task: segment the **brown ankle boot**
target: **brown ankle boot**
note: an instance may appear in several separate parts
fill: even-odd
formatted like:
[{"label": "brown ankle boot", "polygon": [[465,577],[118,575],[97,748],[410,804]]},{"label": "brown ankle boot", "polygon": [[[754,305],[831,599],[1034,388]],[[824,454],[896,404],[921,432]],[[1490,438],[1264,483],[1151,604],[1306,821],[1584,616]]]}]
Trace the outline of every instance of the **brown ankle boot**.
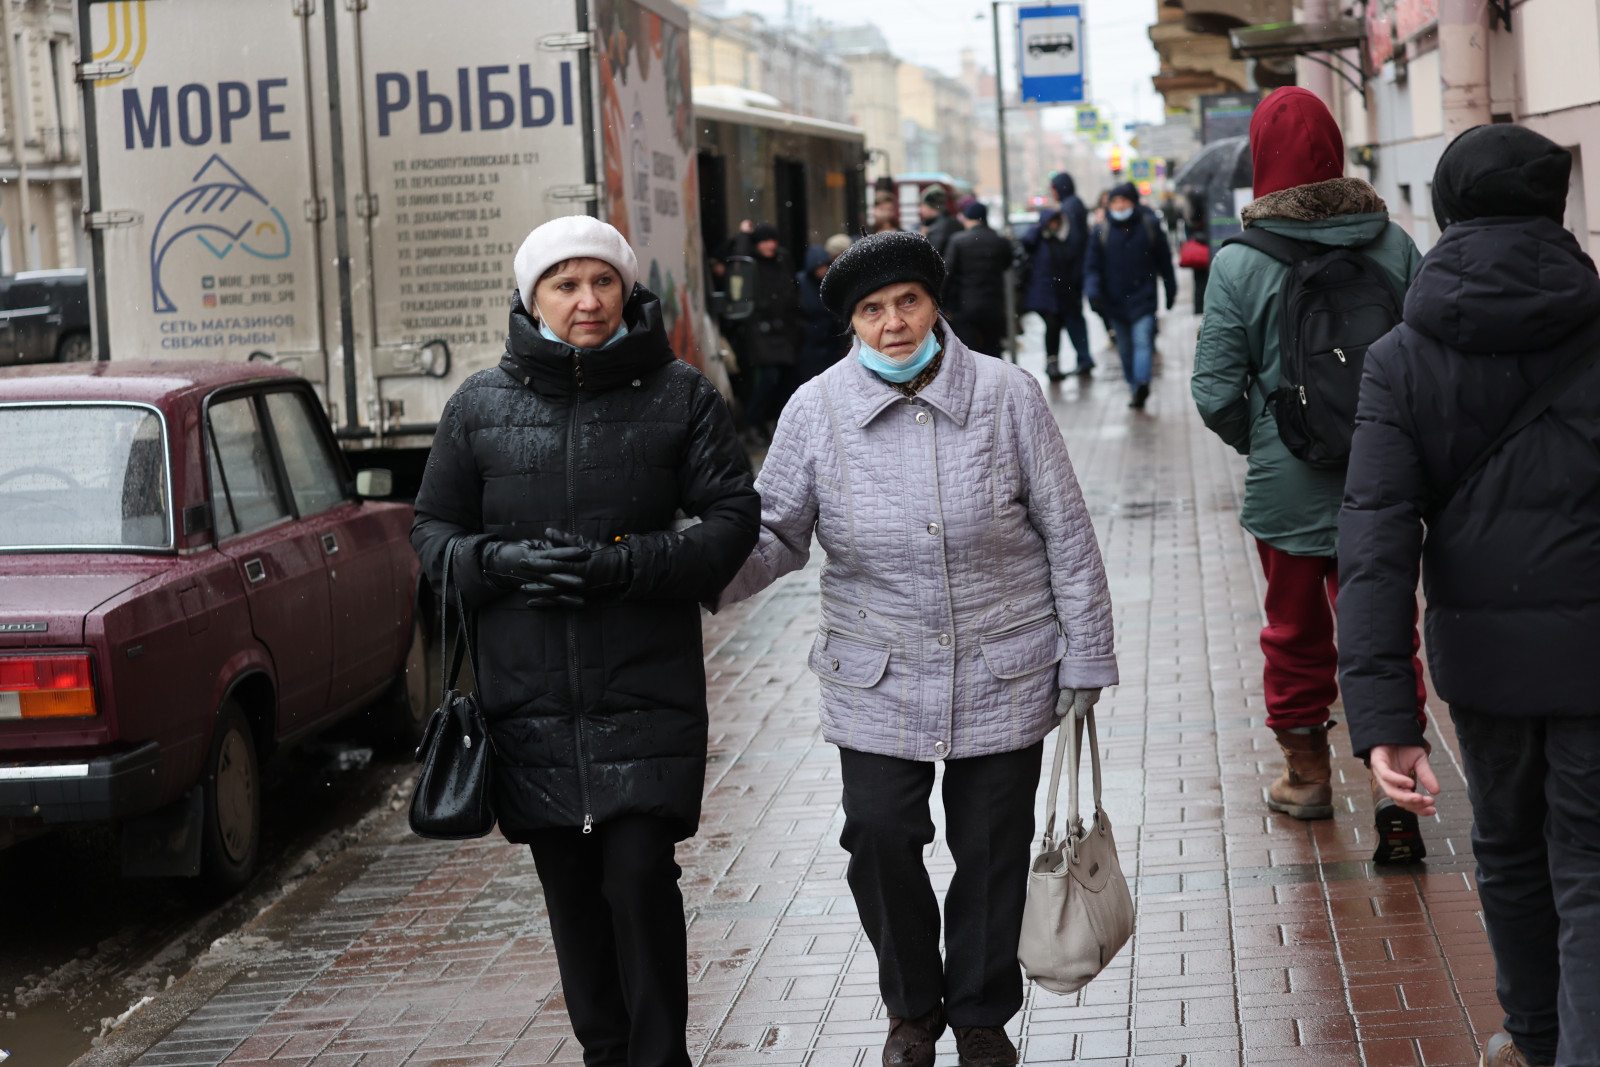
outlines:
[{"label": "brown ankle boot", "polygon": [[1309,733],[1298,733],[1281,729],[1273,729],[1286,760],[1285,770],[1272,784],[1269,790],[1268,808],[1302,820],[1325,819],[1333,817],[1330,754],[1328,743],[1328,727],[1324,725],[1312,729]]}]

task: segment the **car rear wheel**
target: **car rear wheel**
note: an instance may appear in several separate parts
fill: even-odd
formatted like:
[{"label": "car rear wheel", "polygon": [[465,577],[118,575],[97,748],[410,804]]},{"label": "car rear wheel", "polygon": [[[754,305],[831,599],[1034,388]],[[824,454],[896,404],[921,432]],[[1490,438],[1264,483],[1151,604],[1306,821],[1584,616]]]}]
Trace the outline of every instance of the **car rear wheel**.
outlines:
[{"label": "car rear wheel", "polygon": [[244,885],[254,872],[259,855],[261,782],[252,730],[240,707],[230,701],[220,709],[203,778],[205,797],[204,834],[202,845],[202,874],[212,887],[231,893]]},{"label": "car rear wheel", "polygon": [[57,361],[65,363],[93,361],[94,355],[90,334],[85,333],[74,333],[60,340],[57,347]]},{"label": "car rear wheel", "polygon": [[404,749],[408,753],[420,743],[429,718],[438,700],[440,666],[436,661],[436,650],[427,639],[427,632],[420,614],[413,619],[410,641],[402,670],[395,678],[384,700],[379,704],[374,725],[382,739]]}]

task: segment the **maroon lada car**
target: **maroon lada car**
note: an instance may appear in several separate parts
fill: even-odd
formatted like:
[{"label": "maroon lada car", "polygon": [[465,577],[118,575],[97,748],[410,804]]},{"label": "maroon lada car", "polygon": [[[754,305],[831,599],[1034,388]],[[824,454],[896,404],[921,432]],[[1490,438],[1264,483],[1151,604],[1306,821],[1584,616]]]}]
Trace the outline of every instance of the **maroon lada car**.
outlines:
[{"label": "maroon lada car", "polygon": [[0,846],[60,824],[114,820],[121,824],[124,870],[131,874],[201,873],[225,887],[243,883],[256,863],[263,762],[273,752],[376,702],[398,733],[419,729],[427,709],[426,655],[417,562],[408,542],[410,506],[362,498],[387,493],[387,471],[351,473],[311,387],[299,377],[260,363],[82,363],[20,368],[0,373]]}]

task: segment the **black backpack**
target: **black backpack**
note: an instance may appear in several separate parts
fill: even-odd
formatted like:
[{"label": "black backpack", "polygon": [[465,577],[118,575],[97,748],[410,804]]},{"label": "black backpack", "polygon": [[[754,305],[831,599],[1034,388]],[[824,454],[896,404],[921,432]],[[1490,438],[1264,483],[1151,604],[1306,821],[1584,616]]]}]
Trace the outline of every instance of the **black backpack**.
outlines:
[{"label": "black backpack", "polygon": [[1280,437],[1293,455],[1317,469],[1343,469],[1348,463],[1365,356],[1369,347],[1401,321],[1402,298],[1383,269],[1360,250],[1306,243],[1254,227],[1227,239],[1222,245],[1243,244],[1284,264],[1290,269],[1280,289],[1280,384],[1266,400],[1277,422]]}]

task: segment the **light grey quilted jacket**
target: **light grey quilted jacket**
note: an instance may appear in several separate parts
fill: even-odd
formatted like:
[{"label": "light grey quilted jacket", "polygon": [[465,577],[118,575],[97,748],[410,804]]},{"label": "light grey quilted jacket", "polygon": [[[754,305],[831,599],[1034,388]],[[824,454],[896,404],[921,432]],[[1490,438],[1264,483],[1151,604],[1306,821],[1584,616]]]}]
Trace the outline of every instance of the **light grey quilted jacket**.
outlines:
[{"label": "light grey quilted jacket", "polygon": [[808,664],[821,679],[824,737],[853,750],[918,760],[971,757],[1025,749],[1052,729],[1057,689],[1116,685],[1112,612],[1102,558],[1061,434],[1035,379],[1012,364],[969,351],[946,325],[944,365],[935,380],[911,400],[860,366],[854,353],[799,389],[784,411],[756,487],[762,496],[762,530],[758,546],[723,595],[723,604],[749,597],[807,562],[813,530],[827,557],[821,577],[822,621]]}]

